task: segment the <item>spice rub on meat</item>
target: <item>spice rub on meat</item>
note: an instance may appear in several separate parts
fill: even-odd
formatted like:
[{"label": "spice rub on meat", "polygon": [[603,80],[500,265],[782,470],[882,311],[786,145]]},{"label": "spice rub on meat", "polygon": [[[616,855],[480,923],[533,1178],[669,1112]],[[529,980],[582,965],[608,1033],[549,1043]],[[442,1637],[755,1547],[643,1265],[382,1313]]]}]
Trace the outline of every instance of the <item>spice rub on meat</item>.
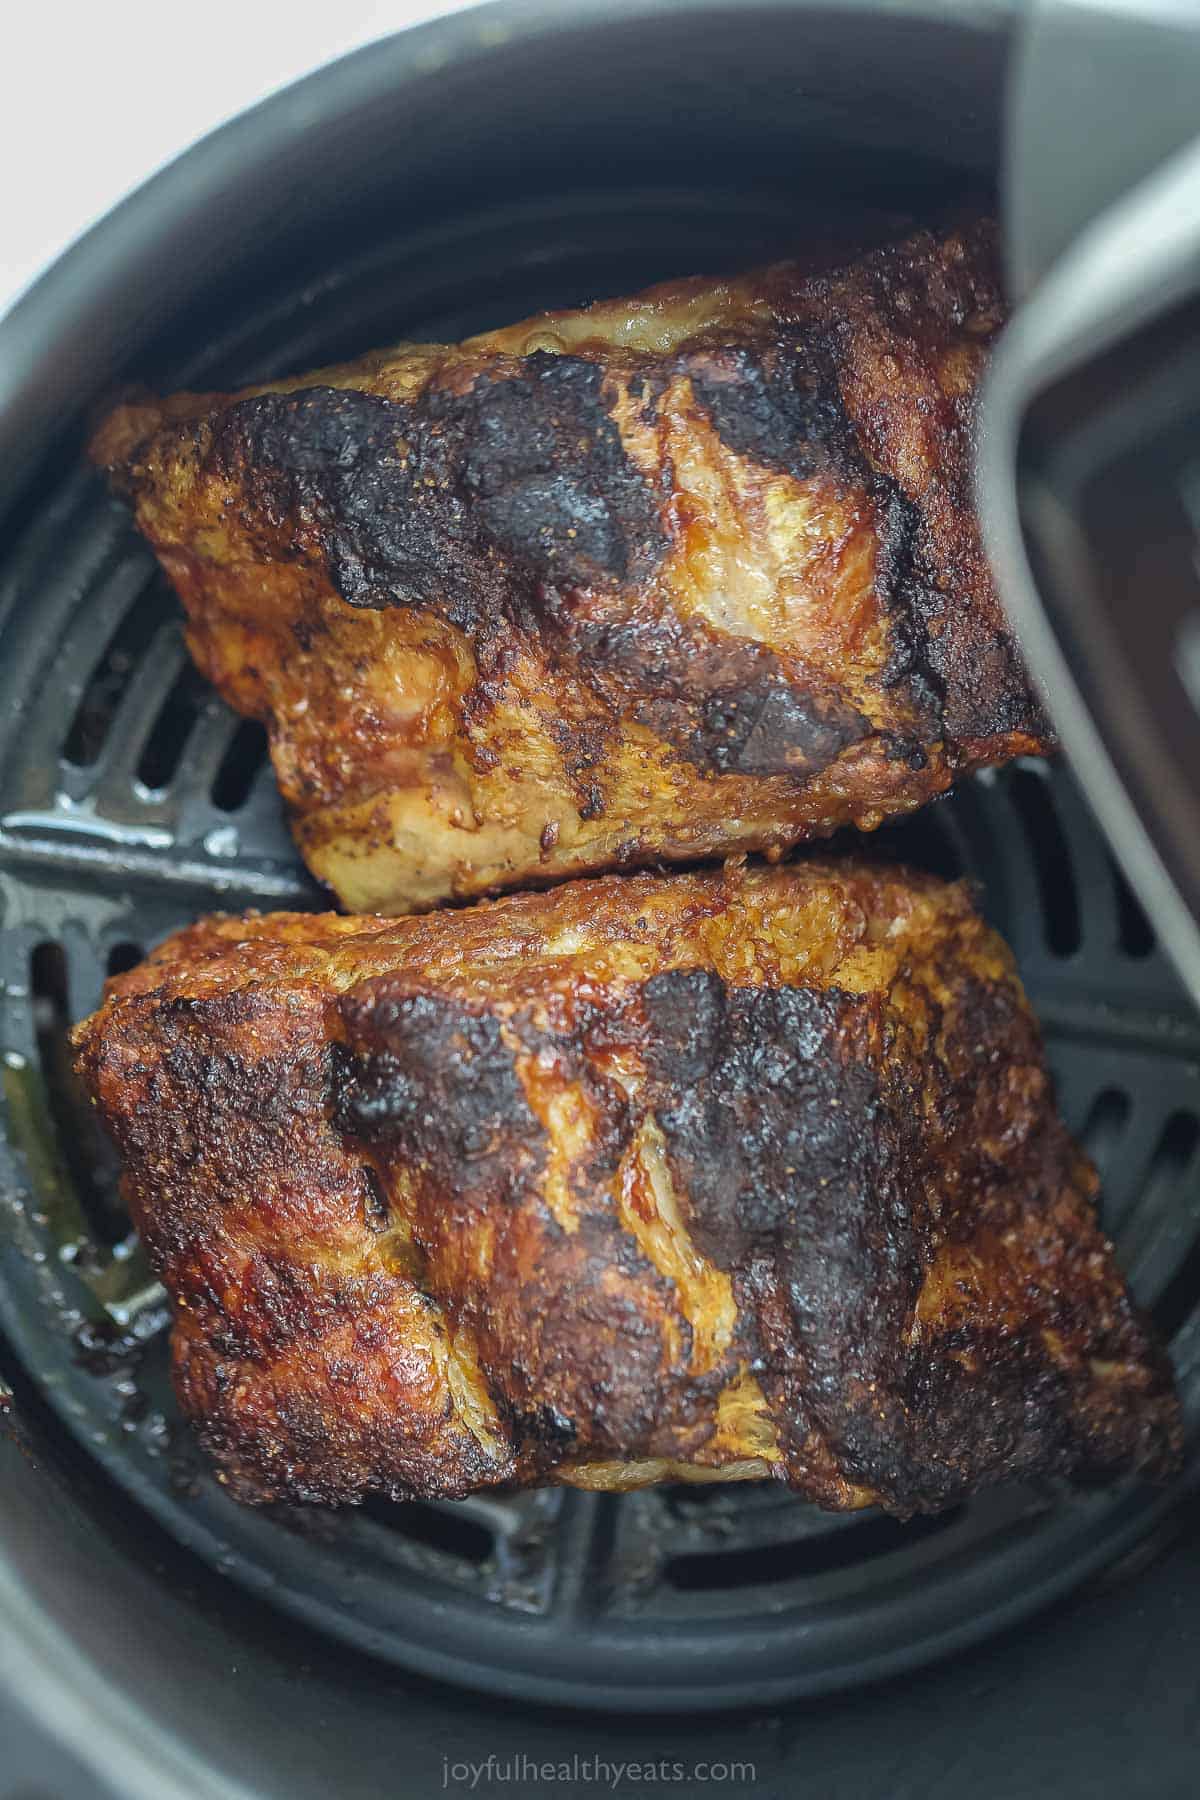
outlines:
[{"label": "spice rub on meat", "polygon": [[120,405],[91,444],[181,596],[194,658],[234,707],[267,723],[275,768],[304,858],[349,909],[395,912],[583,872],[789,846],[851,824],[868,829],[945,791],[960,774],[1051,745],[985,563],[970,495],[977,386],[1002,314],[994,227],[986,220],[951,232],[923,231],[840,266],[784,262],[731,280],[688,279],[577,311],[546,314],[454,346],[408,344],[238,394],[181,395]]},{"label": "spice rub on meat", "polygon": [[498,1484],[564,1482],[614,1490],[662,1479],[776,1478],[828,1508],[937,1509],[1001,1478],[1105,1479],[1172,1466],[1181,1429],[1168,1363],[1130,1299],[1093,1210],[1098,1180],[1056,1114],[1037,1029],[1006,950],[962,887],[910,872],[816,862],[696,874],[617,876],[403,921],[285,914],[201,920],[109,985],[102,1009],[75,1032],[79,1066],[123,1158],[125,1197],[175,1309],[173,1362],[180,1402],[232,1491],[247,1501],[462,1495]]}]

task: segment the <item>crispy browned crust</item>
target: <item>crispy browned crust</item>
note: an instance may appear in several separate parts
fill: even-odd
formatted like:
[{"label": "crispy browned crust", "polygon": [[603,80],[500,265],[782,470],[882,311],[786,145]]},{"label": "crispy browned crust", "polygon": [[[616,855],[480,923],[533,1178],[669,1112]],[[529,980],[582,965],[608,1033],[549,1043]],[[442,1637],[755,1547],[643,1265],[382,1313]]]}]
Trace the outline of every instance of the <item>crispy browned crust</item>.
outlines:
[{"label": "crispy browned crust", "polygon": [[237,395],[183,396],[119,407],[91,447],[135,512],[186,606],[192,653],[232,705],[269,723],[274,763],[305,859],[352,909],[394,911],[581,871],[744,849],[776,850],[851,823],[867,829],[944,791],[959,774],[1051,743],[985,566],[970,491],[976,388],[1002,314],[993,226],[986,222],[942,237],[927,232],[820,274],[788,262],[729,281],[685,281],[578,312],[545,315],[458,346],[407,346]]},{"label": "crispy browned crust", "polygon": [[616,1488],[654,1479],[774,1476],[830,1508],[937,1509],[998,1478],[1163,1473],[1179,1451],[1179,1420],[1168,1364],[1132,1305],[1092,1209],[1097,1179],[1056,1116],[1036,1028],[1005,947],[975,913],[967,891],[915,873],[818,864],[667,877],[614,877],[404,922],[296,915],[202,920],[110,986],[102,1009],[76,1031],[79,1065],[124,1158],[124,1194],[176,1309],[174,1352],[179,1399],[233,1490],[244,1499],[352,1500],[366,1493],[457,1496],[495,1484],[564,1481]]}]

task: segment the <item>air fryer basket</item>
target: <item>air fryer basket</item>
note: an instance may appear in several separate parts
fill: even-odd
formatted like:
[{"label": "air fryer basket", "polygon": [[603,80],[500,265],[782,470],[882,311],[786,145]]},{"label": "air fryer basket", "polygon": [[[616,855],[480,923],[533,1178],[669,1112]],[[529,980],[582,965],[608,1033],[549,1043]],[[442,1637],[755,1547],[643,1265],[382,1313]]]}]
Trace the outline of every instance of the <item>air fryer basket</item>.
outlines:
[{"label": "air fryer basket", "polygon": [[[28,1427],[50,1432],[73,1469],[91,1465],[108,1517],[136,1521],[269,1607],[372,1659],[506,1696],[622,1711],[748,1706],[846,1687],[925,1662],[1022,1618],[1153,1533],[1180,1493],[1002,1490],[930,1521],[824,1515],[769,1484],[607,1496],[566,1490],[324,1513],[239,1509],[210,1476],[175,1414],[166,1374],[166,1312],[116,1200],[112,1159],[74,1089],[64,1034],[98,999],[103,979],[201,910],[322,904],[291,847],[258,728],[235,719],[188,665],[174,601],[124,513],[77,463],[81,415],[120,379],[228,388],[405,337],[455,337],[540,307],[628,289],[666,274],[747,263],[871,209],[940,210],[989,187],[1007,35],[1003,9],[893,8],[867,39],[856,8],[661,6],[507,7],[394,40],[306,83],[184,159],[106,226],[108,260],[87,241],[9,325],[8,353],[41,346],[10,400],[12,513],[0,543],[0,1031],[4,1092],[0,1172],[0,1355]],[[1064,1114],[1103,1171],[1105,1219],[1138,1294],[1172,1339],[1192,1435],[1200,1402],[1200,1025],[1065,768],[1029,762],[981,779],[874,840],[874,853],[980,881],[989,915],[1012,944],[1046,1032]]]}]

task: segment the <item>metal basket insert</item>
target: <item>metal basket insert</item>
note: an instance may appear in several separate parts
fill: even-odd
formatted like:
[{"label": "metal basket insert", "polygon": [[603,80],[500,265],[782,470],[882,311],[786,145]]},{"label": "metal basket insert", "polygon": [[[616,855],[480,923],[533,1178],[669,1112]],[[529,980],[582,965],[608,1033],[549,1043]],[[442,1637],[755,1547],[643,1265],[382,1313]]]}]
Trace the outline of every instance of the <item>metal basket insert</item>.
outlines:
[{"label": "metal basket insert", "polygon": [[[259,727],[237,720],[189,666],[174,600],[122,511],[81,471],[50,492],[0,564],[0,1033],[5,1101],[0,1167],[0,1345],[109,1475],[195,1555],[274,1605],[380,1658],[508,1695],[611,1708],[713,1707],[837,1689],[933,1657],[1029,1612],[1142,1537],[1171,1499],[1131,1487],[1101,1494],[1002,1489],[930,1521],[824,1515],[769,1483],[604,1496],[561,1489],[435,1505],[374,1503],[332,1514],[239,1509],[210,1476],[175,1415],[166,1373],[165,1309],[116,1199],[113,1160],[75,1088],[64,1043],[68,1024],[95,1006],[105,974],[131,965],[145,947],[205,909],[322,905],[289,840]],[[1193,1435],[1200,1394],[1200,1025],[1064,768],[1029,761],[981,779],[870,841],[871,853],[979,880],[989,915],[1012,944],[1046,1033],[1063,1111],[1104,1176],[1104,1217],[1137,1293],[1172,1337]],[[747,261],[785,228],[768,197],[591,201],[588,216],[543,205],[378,247],[313,289],[257,310],[189,365],[152,373],[170,385],[237,385],[404,335],[455,336],[521,312],[714,260]],[[505,279],[487,281],[502,252]]]}]

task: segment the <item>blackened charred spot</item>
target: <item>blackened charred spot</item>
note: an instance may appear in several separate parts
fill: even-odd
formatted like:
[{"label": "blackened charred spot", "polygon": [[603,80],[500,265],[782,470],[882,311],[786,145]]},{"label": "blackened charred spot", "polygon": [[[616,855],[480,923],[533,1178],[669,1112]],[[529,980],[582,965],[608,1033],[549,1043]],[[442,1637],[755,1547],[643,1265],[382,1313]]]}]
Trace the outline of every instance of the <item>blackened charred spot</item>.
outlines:
[{"label": "blackened charred spot", "polygon": [[724,444],[735,453],[800,481],[827,474],[841,482],[859,484],[864,480],[865,466],[855,430],[848,419],[829,349],[816,338],[798,334],[772,343],[728,346],[685,353],[678,365],[690,378],[693,394]]},{"label": "blackened charred spot", "polygon": [[298,559],[324,563],[338,592],[352,605],[438,607],[461,629],[484,633],[499,614],[537,619],[541,589],[612,585],[645,576],[667,550],[653,490],[629,462],[602,393],[604,370],[588,360],[538,354],[479,377],[467,391],[432,388],[413,401],[395,401],[357,391],[320,388],[257,396],[232,405],[217,427],[209,454],[216,467],[239,482],[250,498],[247,521],[258,511],[273,531],[290,524]]},{"label": "blackened charred spot", "polygon": [[895,459],[869,467],[864,484],[873,506],[876,543],[875,588],[889,625],[889,660],[882,674],[885,688],[903,693],[914,729],[928,742],[943,739],[952,753],[961,741],[1026,732],[1052,750],[1054,735],[1023,668],[1019,647],[1008,626],[988,574],[971,500],[969,430],[960,446],[943,454],[936,472],[920,495],[907,489]]},{"label": "blackened charred spot", "polygon": [[624,581],[656,566],[667,546],[649,485],[629,462],[602,393],[605,373],[600,363],[537,351],[510,371],[481,378],[465,396],[434,392],[429,399],[430,415],[463,440],[462,487],[475,500],[483,530],[492,543],[552,585],[573,587]]},{"label": "blackened charred spot", "polygon": [[[936,1419],[941,1429],[936,1439],[930,1432],[921,1446],[926,1460],[908,1476],[914,1498],[931,1493],[937,1505],[951,1504],[972,1492],[973,1471],[981,1467],[1003,1469],[1011,1480],[1072,1475],[1078,1482],[1103,1469],[1102,1441],[1083,1431],[1076,1436],[1072,1386],[1063,1370],[1047,1359],[1038,1328],[990,1328],[986,1322],[975,1324],[960,1346],[941,1340],[942,1355],[924,1358],[905,1398],[919,1419]],[[964,1383],[955,1351],[968,1353],[973,1367],[973,1380]]]},{"label": "blackened charred spot", "polygon": [[785,1419],[801,1417],[801,1399],[851,1478],[885,1485],[884,1458],[893,1457],[905,1434],[895,1393],[905,1325],[920,1286],[925,1223],[912,1215],[914,1143],[902,1109],[883,1103],[877,1069],[878,1001],[835,990],[729,988],[710,970],[682,970],[654,977],[641,990],[649,1030],[646,1057],[652,1103],[667,1144],[682,1209],[700,1252],[735,1275],[757,1316],[762,1353],[776,1380],[787,1363],[803,1374],[803,1394],[783,1395]]},{"label": "blackened charred spot", "polygon": [[846,747],[869,734],[870,723],[836,695],[797,688],[779,674],[765,673],[748,686],[719,689],[701,703],[695,741],[705,758],[718,772],[757,775],[791,774],[809,776],[830,765]]},{"label": "blackened charred spot", "polygon": [[882,752],[889,762],[903,763],[914,772],[919,772],[928,767],[929,759],[924,747],[916,740],[888,733],[882,734],[880,740]]},{"label": "blackened charred spot", "polygon": [[297,559],[324,563],[339,594],[352,605],[377,608],[392,605],[430,606],[444,599],[451,617],[465,625],[477,616],[482,602],[499,597],[499,584],[475,540],[468,506],[455,488],[456,459],[454,441],[430,430],[424,408],[359,392],[316,387],[288,394],[265,394],[237,403],[222,417],[209,454],[217,467],[239,481],[249,496],[248,523],[260,511],[272,529],[292,525]]},{"label": "blackened charred spot", "polygon": [[[162,1002],[155,1057],[148,1062],[143,1077],[149,1105],[128,1110],[119,1120],[118,1143],[124,1155],[171,1155],[193,1170],[218,1165],[227,1180],[231,1203],[238,1192],[241,1153],[273,1166],[288,1144],[301,1140],[318,1125],[328,1101],[329,1056],[323,1047],[287,1045],[273,1058],[252,1054],[254,1024],[269,1014],[270,1000],[261,994],[237,993],[201,998],[177,997]],[[224,1130],[224,1120],[233,1111],[243,1123],[238,1139],[231,1141]],[[158,1216],[143,1221],[143,1236],[155,1233]]]},{"label": "blackened charred spot", "polygon": [[497,1020],[438,996],[414,991],[385,976],[363,983],[340,1000],[348,1045],[338,1053],[334,1072],[335,1120],[342,1131],[385,1159],[396,1153],[425,1169],[451,1193],[513,1199],[536,1178],[544,1162],[545,1132],[527,1104],[511,1050],[504,1044]]},{"label": "blackened charred spot", "polygon": [[888,617],[891,653],[884,674],[884,686],[904,689],[917,728],[928,740],[943,737],[951,741],[1028,731],[1053,744],[1052,732],[1032,694],[1014,637],[1007,629],[997,602],[987,607],[972,600],[983,577],[972,567],[951,580],[940,568],[924,512],[889,475],[875,471],[871,481],[877,530],[876,589]]},{"label": "blackened charred spot", "polygon": [[887,689],[903,688],[914,717],[923,733],[936,740],[943,730],[945,695],[944,673],[936,666],[932,626],[939,597],[929,592],[921,579],[918,564],[918,542],[922,518],[919,510],[892,479],[878,473],[873,482],[877,539],[875,574],[876,591],[889,620],[889,654],[882,681]]},{"label": "blackened charred spot", "polygon": [[726,986],[716,972],[701,969],[671,971],[650,979],[643,989],[643,1004],[651,1034],[646,1052],[647,1069],[660,1088],[681,1095],[707,1080],[718,1056],[726,1004]]},{"label": "blackened charred spot", "polygon": [[845,993],[794,988],[729,988],[711,971],[684,970],[653,977],[643,989],[649,1028],[648,1068],[660,1091],[656,1111],[673,1156],[688,1163],[686,1187],[702,1247],[728,1268],[734,1264],[747,1236],[804,1230],[807,1215],[831,1216],[863,1201],[870,1190],[880,1112],[875,1078],[869,1064],[854,1055],[854,1040],[862,1035],[851,1023],[870,1003]]},{"label": "blackened charred spot", "polygon": [[767,646],[721,634],[702,621],[667,615],[650,621],[628,617],[578,632],[574,643],[581,662],[602,687],[607,678],[627,687],[635,684],[646,697],[637,703],[635,716],[697,768],[708,774],[787,775],[808,778],[835,761],[844,749],[870,735],[872,724],[839,694],[791,679],[778,656]]},{"label": "blackened charred spot", "polygon": [[578,1429],[573,1419],[550,1404],[534,1404],[528,1410],[502,1402],[500,1408],[516,1445],[520,1450],[551,1452],[551,1461],[570,1450],[578,1435]]}]

